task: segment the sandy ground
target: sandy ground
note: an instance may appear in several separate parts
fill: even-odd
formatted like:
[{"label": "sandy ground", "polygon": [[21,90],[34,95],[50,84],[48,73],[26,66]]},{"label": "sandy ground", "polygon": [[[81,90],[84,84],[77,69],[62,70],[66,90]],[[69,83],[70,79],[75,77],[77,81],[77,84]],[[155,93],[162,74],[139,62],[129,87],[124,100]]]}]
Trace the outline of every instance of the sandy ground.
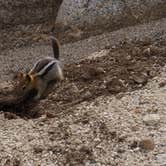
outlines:
[{"label": "sandy ground", "polygon": [[[144,40],[156,41],[161,38],[164,42],[165,41],[166,35],[166,20],[165,18],[148,24],[125,28],[111,33],[105,33],[101,35],[97,36],[91,37],[87,39],[73,43],[70,43],[62,46],[61,51],[62,52],[61,61],[65,63],[71,63],[79,60],[84,58],[93,53],[96,52],[100,51],[106,48],[113,48],[122,44],[125,42],[131,42],[134,40],[141,40],[146,41]],[[50,56],[52,56],[52,49],[48,43],[47,41],[46,43],[37,45],[32,44],[32,45],[28,47],[22,47],[18,49],[16,48],[13,50],[8,49],[5,51],[0,52],[0,70],[2,74],[0,75],[0,79],[3,80],[7,80],[11,77],[12,73],[12,71],[25,70],[25,68],[30,68],[35,62],[37,60],[41,57]]]},{"label": "sandy ground", "polygon": [[[0,124],[1,132],[0,139],[1,137],[1,165],[12,165],[12,163],[20,163],[20,165],[72,165],[123,165],[135,165],[142,166],[146,165],[151,166],[160,165],[164,165],[165,161],[160,159],[156,160],[160,154],[165,154],[166,150],[165,144],[166,128],[165,119],[165,111],[166,105],[165,100],[166,98],[165,87],[159,88],[159,84],[165,80],[165,71],[160,76],[156,77],[143,89],[129,93],[125,93],[121,99],[114,97],[104,97],[104,96],[97,98],[92,102],[85,102],[73,107],[73,111],[65,114],[63,113],[54,118],[48,119],[44,117],[34,120],[29,120],[27,121],[22,119],[10,120],[4,119],[3,114],[1,114],[1,120]],[[151,113],[158,114],[161,119],[155,126],[147,126],[143,121],[143,117]],[[135,145],[135,142],[146,139],[154,140],[155,146],[154,150],[145,150]]]},{"label": "sandy ground", "polygon": [[[0,117],[0,165],[13,166],[13,165],[28,166],[51,166],[62,165],[77,166],[81,165],[90,166],[129,166],[133,165],[144,166],[162,166],[166,165],[166,95],[166,73],[165,62],[166,58],[165,39],[166,33],[165,28],[166,24],[166,20],[164,19],[150,24],[127,28],[113,33],[105,34],[74,43],[67,44],[62,47],[62,58],[67,79],[61,84],[56,86],[54,91],[47,98],[42,100],[32,111],[44,112],[37,118],[32,117],[14,116],[9,118],[2,110]],[[24,69],[30,67],[33,61],[46,54],[51,56],[51,51],[50,46],[33,46],[14,50],[7,50],[1,53],[1,81],[11,78],[12,72],[20,69]],[[85,59],[85,57],[90,59],[77,63],[81,59]],[[69,60],[70,64],[66,64]],[[124,72],[126,67],[128,70]]]}]

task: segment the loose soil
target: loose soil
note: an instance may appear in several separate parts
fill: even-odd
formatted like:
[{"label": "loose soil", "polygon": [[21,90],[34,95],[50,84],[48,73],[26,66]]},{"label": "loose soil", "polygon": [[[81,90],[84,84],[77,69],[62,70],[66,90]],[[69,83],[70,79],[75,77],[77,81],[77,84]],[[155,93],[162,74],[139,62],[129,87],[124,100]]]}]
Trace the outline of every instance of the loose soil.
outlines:
[{"label": "loose soil", "polygon": [[[115,166],[113,165],[123,166],[134,165],[139,166],[148,165],[146,166],[164,165],[165,162],[163,157],[166,151],[165,142],[166,115],[165,70],[163,67],[166,61],[165,22],[163,19],[156,23],[115,32],[111,35],[105,34],[74,43],[69,44],[62,47],[63,52],[61,57],[65,64],[64,68],[65,80],[48,89],[48,93],[43,99],[36,103],[32,100],[25,100],[22,98],[9,98],[8,93],[0,93],[1,100],[6,107],[1,107],[0,122],[0,165],[18,165],[22,166],[33,165],[88,166]],[[36,47],[28,47],[7,51],[6,54],[1,53],[1,80],[9,80],[12,69],[17,68],[17,64],[24,67],[17,70],[29,68],[32,62],[46,55],[52,55],[52,50],[45,45]],[[143,120],[145,115],[156,114],[160,119],[155,126],[149,126],[145,124]],[[90,56],[86,59],[84,58],[95,52],[95,59]],[[143,40],[148,36],[151,40]],[[6,95],[6,99],[1,97]],[[80,59],[84,59],[79,63]],[[3,88],[4,92],[7,89]]]},{"label": "loose soil", "polygon": [[94,99],[102,95],[108,96],[112,95],[116,95],[118,97],[122,97],[122,92],[131,91],[141,88],[148,82],[148,80],[159,74],[160,68],[164,66],[166,62],[166,44],[162,42],[153,43],[149,42],[142,42],[138,41],[131,44],[125,43],[118,48],[113,49],[107,48],[108,53],[105,56],[83,60],[83,61],[67,65],[64,66],[64,72],[66,79],[61,83],[56,84],[55,86],[48,89],[49,95],[35,105],[28,107],[30,103],[26,101],[16,104],[17,106],[12,109],[6,107],[4,111],[7,112],[5,117],[11,119],[16,117],[9,114],[11,113],[24,118],[37,118],[44,114],[45,114],[49,117],[53,117],[58,116],[65,112],[69,112],[73,106],[85,101],[89,101]]}]

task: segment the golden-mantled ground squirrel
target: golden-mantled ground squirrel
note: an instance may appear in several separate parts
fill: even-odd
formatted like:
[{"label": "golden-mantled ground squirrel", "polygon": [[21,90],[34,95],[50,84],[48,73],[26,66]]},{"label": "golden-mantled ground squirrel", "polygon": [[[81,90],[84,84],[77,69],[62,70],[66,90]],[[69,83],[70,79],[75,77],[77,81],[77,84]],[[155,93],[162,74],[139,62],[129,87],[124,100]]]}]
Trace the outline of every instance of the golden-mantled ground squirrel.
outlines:
[{"label": "golden-mantled ground squirrel", "polygon": [[52,44],[53,49],[54,57],[48,57],[40,60],[36,62],[32,69],[28,72],[27,73],[23,73],[21,72],[17,73],[16,77],[19,83],[18,83],[20,91],[22,91],[25,93],[26,93],[31,90],[36,90],[37,92],[35,99],[40,99],[45,91],[48,85],[51,81],[62,81],[64,78],[63,73],[59,60],[59,56],[60,52],[59,43],[57,39],[51,36]]}]

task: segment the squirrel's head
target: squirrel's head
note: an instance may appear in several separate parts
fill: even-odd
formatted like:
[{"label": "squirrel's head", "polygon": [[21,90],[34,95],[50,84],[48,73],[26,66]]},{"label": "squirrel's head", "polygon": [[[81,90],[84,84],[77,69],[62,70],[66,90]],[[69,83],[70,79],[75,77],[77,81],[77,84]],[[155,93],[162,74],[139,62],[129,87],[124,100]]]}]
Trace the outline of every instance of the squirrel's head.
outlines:
[{"label": "squirrel's head", "polygon": [[20,72],[18,72],[14,77],[14,81],[16,86],[15,86],[17,90],[17,91],[22,93],[23,92],[31,89],[33,81],[33,76],[29,75],[31,74]]}]

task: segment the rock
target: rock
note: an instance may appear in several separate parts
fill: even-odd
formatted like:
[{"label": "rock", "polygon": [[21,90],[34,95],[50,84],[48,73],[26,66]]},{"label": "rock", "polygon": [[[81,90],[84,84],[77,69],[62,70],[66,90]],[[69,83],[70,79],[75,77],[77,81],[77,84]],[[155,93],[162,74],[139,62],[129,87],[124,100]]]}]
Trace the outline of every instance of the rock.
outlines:
[{"label": "rock", "polygon": [[85,81],[91,80],[91,76],[89,72],[86,72],[82,74],[81,78]]},{"label": "rock", "polygon": [[67,88],[68,93],[72,94],[70,95],[75,95],[79,94],[80,91],[75,83],[72,83],[68,85]]},{"label": "rock", "polygon": [[[109,27],[109,30],[114,30],[117,28],[121,28],[125,26],[131,25],[139,21],[149,20],[150,19],[158,17],[165,16],[166,11],[164,7],[166,3],[166,1],[160,0],[151,0],[150,2],[147,0],[144,1],[140,0],[135,1],[131,0],[124,1],[122,0],[118,0],[114,1],[110,0],[97,0],[99,1],[93,0],[63,0],[62,4],[58,13],[57,20],[57,24],[62,24],[63,26],[70,27],[70,25],[78,25],[83,28],[87,30],[89,29],[93,31],[93,26],[96,27],[101,27],[103,24],[105,28]],[[146,13],[150,13],[150,15],[148,14]]]},{"label": "rock", "polygon": [[43,149],[44,151],[43,147],[38,145],[39,146],[34,146],[34,152],[37,153],[42,153]]},{"label": "rock", "polygon": [[108,81],[106,82],[106,86],[109,92],[113,94],[118,93],[126,90],[124,89],[126,88],[122,80],[120,80],[117,78],[108,78]]},{"label": "rock", "polygon": [[147,76],[144,74],[138,76],[136,75],[134,75],[133,78],[134,81],[139,84],[146,84],[147,82]]},{"label": "rock", "polygon": [[60,5],[62,2],[62,0],[54,0],[56,1],[48,0],[41,1],[39,0],[31,0],[27,1],[25,0],[19,1],[21,0],[12,0],[14,1],[8,0],[0,0],[0,28],[2,28],[6,26],[7,25],[13,26],[14,25],[24,24],[28,25],[27,24],[39,23],[44,22],[53,18],[54,17],[56,17],[56,14]]},{"label": "rock", "polygon": [[142,112],[142,110],[138,108],[136,108],[132,110],[133,112],[137,114]]},{"label": "rock", "polygon": [[154,141],[151,139],[146,138],[146,139],[141,140],[139,143],[139,147],[145,150],[153,150],[155,147]]},{"label": "rock", "polygon": [[161,166],[165,166],[166,164],[166,153],[162,153],[164,154],[159,154],[156,156],[157,160],[157,161],[160,165]]},{"label": "rock", "polygon": [[5,112],[4,114],[4,118],[10,120],[14,119],[18,119],[18,116],[16,114],[8,112]]},{"label": "rock", "polygon": [[163,81],[159,83],[159,87],[161,88],[165,86],[166,86],[166,80]]},{"label": "rock", "polygon": [[138,125],[134,125],[132,126],[131,127],[132,131],[138,131],[139,130],[139,126]]},{"label": "rock", "polygon": [[149,115],[145,115],[143,118],[144,123],[147,125],[152,125],[150,126],[154,125],[157,125],[158,124],[160,120],[160,116],[157,114],[147,114]]},{"label": "rock", "polygon": [[88,72],[91,77],[97,77],[102,75],[107,72],[103,69],[105,68],[99,67],[96,68],[92,67],[90,68],[89,68]]},{"label": "rock", "polygon": [[97,75],[106,73],[106,71],[101,67],[97,67],[95,72],[96,72]]},{"label": "rock", "polygon": [[166,128],[164,126],[160,128],[159,131],[166,133]]},{"label": "rock", "polygon": [[91,98],[92,94],[90,91],[86,91],[83,95],[84,100],[88,100],[87,99]]},{"label": "rock", "polygon": [[141,49],[138,47],[134,47],[132,51],[132,55],[137,56],[141,54]]},{"label": "rock", "polygon": [[129,146],[132,150],[133,149],[137,148],[139,144],[138,140],[133,140]]},{"label": "rock", "polygon": [[117,153],[125,153],[125,150],[121,148],[119,148],[118,150],[117,148]]},{"label": "rock", "polygon": [[148,107],[147,112],[151,114],[153,113],[154,114],[158,112],[158,108],[152,107],[154,108],[149,108]]},{"label": "rock", "polygon": [[21,162],[20,159],[16,158],[14,158],[13,161],[13,166],[21,166]]},{"label": "rock", "polygon": [[86,71],[87,72],[84,72],[81,76],[81,78],[85,81],[93,80],[94,79],[98,79],[103,76],[106,72],[104,69],[105,68],[99,67],[88,67]]},{"label": "rock", "polygon": [[13,86],[12,82],[4,82],[0,83],[0,94],[6,94],[11,93],[9,92],[13,90]]},{"label": "rock", "polygon": [[55,118],[55,114],[51,112],[46,112],[46,118]]},{"label": "rock", "polygon": [[148,75],[152,77],[154,77],[157,73],[158,72],[154,69],[155,70],[148,71]]},{"label": "rock", "polygon": [[75,85],[77,84],[72,83],[71,86],[71,91],[76,94],[79,93],[79,90],[77,86]]},{"label": "rock", "polygon": [[68,32],[67,33],[68,36],[72,39],[77,39],[81,38],[83,32],[78,28],[76,27],[72,27],[70,31]]},{"label": "rock", "polygon": [[150,56],[151,54],[151,48],[149,47],[143,50],[143,54],[146,55]]}]

